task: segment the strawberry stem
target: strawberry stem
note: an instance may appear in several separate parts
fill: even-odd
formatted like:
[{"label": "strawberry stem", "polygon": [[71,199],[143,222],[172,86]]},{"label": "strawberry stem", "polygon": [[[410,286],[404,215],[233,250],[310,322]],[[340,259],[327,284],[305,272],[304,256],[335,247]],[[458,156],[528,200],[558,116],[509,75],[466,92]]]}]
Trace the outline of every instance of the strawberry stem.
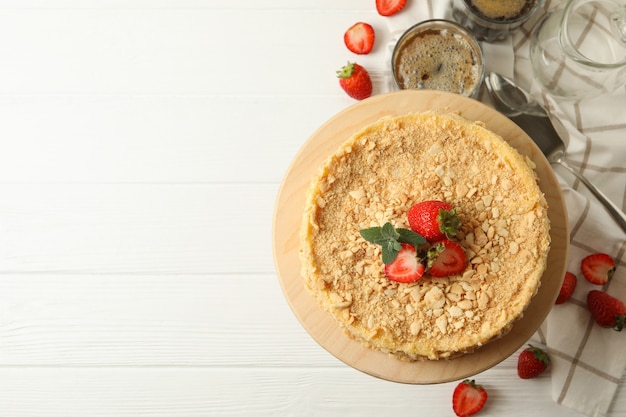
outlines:
[{"label": "strawberry stem", "polygon": [[528,350],[532,352],[536,359],[543,363],[547,365],[550,364],[550,359],[546,352],[542,350],[542,349],[529,344],[528,346],[529,346]]},{"label": "strawberry stem", "polygon": [[338,78],[350,78],[354,70],[354,64],[349,62],[348,61],[347,65],[343,66],[340,70],[336,71]]},{"label": "strawberry stem", "polygon": [[439,223],[441,232],[445,234],[449,238],[456,235],[461,226],[461,222],[456,212],[456,209],[448,210],[440,209],[437,219]]}]

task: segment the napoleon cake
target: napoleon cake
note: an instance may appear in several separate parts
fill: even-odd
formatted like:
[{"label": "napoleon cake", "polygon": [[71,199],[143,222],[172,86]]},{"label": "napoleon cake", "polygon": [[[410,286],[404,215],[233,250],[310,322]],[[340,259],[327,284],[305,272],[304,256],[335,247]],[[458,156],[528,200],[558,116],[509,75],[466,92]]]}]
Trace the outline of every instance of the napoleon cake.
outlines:
[{"label": "napoleon cake", "polygon": [[[300,236],[300,254],[304,284],[321,308],[330,314],[349,336],[369,347],[408,361],[453,358],[472,351],[506,334],[521,317],[539,288],[550,245],[547,205],[531,160],[521,155],[500,137],[479,122],[471,122],[457,115],[426,112],[381,119],[349,137],[323,164],[313,177],[307,194]],[[407,214],[413,205],[425,201],[439,201],[451,205],[460,223],[457,233],[447,237],[463,250],[466,260],[458,272],[443,277],[430,275],[428,262],[418,259],[425,269],[419,279],[401,283],[388,277],[383,259],[383,247],[364,239],[362,232],[367,229],[382,229],[387,224],[395,230],[410,230]],[[416,253],[423,253],[430,243],[416,246]]]}]

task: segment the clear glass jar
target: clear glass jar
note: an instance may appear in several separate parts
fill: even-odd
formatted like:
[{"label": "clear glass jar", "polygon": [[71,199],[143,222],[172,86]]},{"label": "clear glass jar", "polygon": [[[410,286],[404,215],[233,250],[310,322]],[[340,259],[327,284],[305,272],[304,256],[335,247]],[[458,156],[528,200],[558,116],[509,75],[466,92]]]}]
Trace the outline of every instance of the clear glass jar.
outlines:
[{"label": "clear glass jar", "polygon": [[556,98],[567,100],[578,100],[596,96],[613,91],[626,83],[626,0],[570,0],[562,7],[558,8],[544,17],[536,26],[531,36],[530,55],[535,78],[546,92]]}]

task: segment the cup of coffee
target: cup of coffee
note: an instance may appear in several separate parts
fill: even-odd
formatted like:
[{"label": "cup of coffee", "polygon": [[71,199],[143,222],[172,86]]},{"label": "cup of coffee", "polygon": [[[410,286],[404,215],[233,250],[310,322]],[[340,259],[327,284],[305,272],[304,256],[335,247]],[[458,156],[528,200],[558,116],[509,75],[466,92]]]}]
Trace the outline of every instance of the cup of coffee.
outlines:
[{"label": "cup of coffee", "polygon": [[472,32],[479,41],[492,42],[505,39],[512,31],[520,26],[528,20],[542,5],[545,0],[451,0],[451,11],[452,19]]},{"label": "cup of coffee", "polygon": [[454,22],[440,19],[433,19],[416,24],[403,33],[394,48],[391,63],[394,82],[398,89],[431,89],[451,92],[470,97],[474,97],[478,94],[484,75],[484,63],[483,56],[480,46],[474,37],[466,29]]}]

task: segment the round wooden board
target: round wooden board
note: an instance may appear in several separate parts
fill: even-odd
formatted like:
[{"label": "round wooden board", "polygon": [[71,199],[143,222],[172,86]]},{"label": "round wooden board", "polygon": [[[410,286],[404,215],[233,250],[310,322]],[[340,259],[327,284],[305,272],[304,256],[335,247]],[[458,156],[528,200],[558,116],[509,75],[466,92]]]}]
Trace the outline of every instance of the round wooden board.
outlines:
[{"label": "round wooden board", "polygon": [[[466,378],[490,368],[510,356],[534,334],[553,306],[564,276],[569,245],[566,210],[560,188],[550,165],[534,142],[511,120],[482,103],[457,95],[437,91],[408,90],[374,96],[345,109],[321,126],[303,146],[290,165],[278,194],[273,221],[273,243],[274,259],[280,283],[286,298],[296,316],[312,337],[323,347],[343,362],[367,374],[395,382],[419,384],[442,383]],[[523,154],[528,155],[536,164],[541,188],[547,198],[551,223],[551,248],[541,287],[524,315],[507,335],[486,345],[474,352],[452,360],[405,362],[368,348],[348,337],[331,316],[322,310],[305,288],[300,273],[299,248],[299,232],[306,193],[312,176],[328,156],[335,152],[342,143],[363,127],[385,116],[395,116],[424,111],[446,113],[455,112],[470,120],[481,121],[491,130],[500,135]]]}]

